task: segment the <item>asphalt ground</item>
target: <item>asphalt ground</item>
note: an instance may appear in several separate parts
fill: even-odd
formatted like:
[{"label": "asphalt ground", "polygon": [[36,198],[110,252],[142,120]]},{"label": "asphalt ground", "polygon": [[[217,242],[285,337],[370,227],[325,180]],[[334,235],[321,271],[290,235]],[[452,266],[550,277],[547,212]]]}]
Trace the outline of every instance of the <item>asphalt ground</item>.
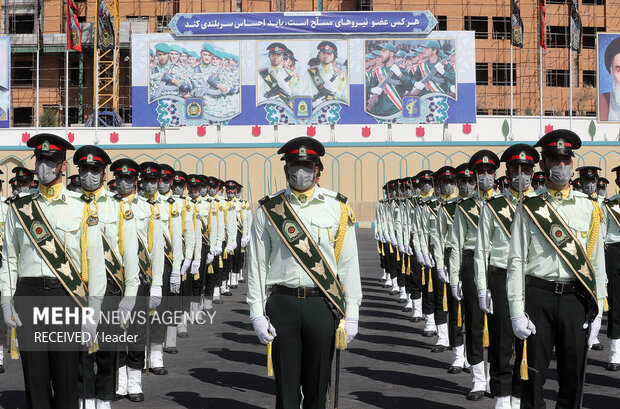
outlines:
[{"label": "asphalt ground", "polygon": [[[465,396],[471,386],[469,373],[451,375],[446,373],[451,361],[451,351],[436,354],[429,351],[436,339],[421,337],[423,323],[412,324],[409,320],[410,313],[401,312],[402,304],[397,303],[397,296],[390,296],[388,290],[381,287],[379,279],[381,275],[375,242],[370,229],[358,229],[358,239],[364,296],[360,313],[359,334],[341,356],[341,367],[339,408],[493,408],[493,399],[486,397],[480,402],[466,401]],[[273,378],[266,377],[266,347],[260,344],[253,332],[245,299],[246,285],[241,284],[231,297],[224,297],[224,304],[216,306],[217,311],[212,324],[190,326],[190,338],[178,340],[179,353],[175,355],[164,354],[165,364],[169,372],[167,376],[143,375],[143,388],[146,398],[143,403],[133,403],[126,400],[113,403],[113,408],[220,408],[227,409],[270,408],[275,406],[275,386]],[[605,371],[610,341],[605,337],[605,318],[599,339],[606,346],[604,351],[590,351],[583,408],[620,408],[620,373]],[[24,388],[20,362],[9,360],[5,349],[5,373],[0,375],[0,408],[14,409],[25,408]],[[548,407],[553,407],[557,389],[557,375],[554,361],[549,371],[545,392]],[[333,399],[328,407],[333,407]]]}]

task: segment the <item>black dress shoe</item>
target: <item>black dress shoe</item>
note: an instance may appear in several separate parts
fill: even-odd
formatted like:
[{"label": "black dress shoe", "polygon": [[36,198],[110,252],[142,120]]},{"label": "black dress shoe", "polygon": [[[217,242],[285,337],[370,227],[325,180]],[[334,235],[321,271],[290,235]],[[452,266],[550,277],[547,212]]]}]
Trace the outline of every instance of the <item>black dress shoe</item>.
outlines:
[{"label": "black dress shoe", "polygon": [[415,323],[423,321],[423,318],[421,317],[413,317],[409,319],[411,320],[410,321]]},{"label": "black dress shoe", "polygon": [[390,290],[390,295],[394,295],[399,294],[399,290],[392,290],[391,292]]},{"label": "black dress shoe", "polygon": [[245,279],[241,278],[239,279],[238,280],[239,283],[244,283],[245,281]]},{"label": "black dress shoe", "polygon": [[5,373],[5,369],[3,365],[0,364],[0,373]]},{"label": "black dress shoe", "polygon": [[231,285],[230,288],[233,289],[237,289],[238,287],[238,285]]},{"label": "black dress shoe", "polygon": [[215,304],[223,304],[223,302],[221,298],[217,299],[213,299],[212,303]]},{"label": "black dress shoe", "polygon": [[411,307],[407,307],[405,306],[402,310],[402,312],[411,312],[412,310],[412,308]]},{"label": "black dress shoe", "polygon": [[436,335],[437,333],[434,331],[423,331],[422,336],[425,337],[432,337]]},{"label": "black dress shoe", "polygon": [[450,374],[460,374],[463,370],[463,368],[459,366],[450,366],[447,372]]},{"label": "black dress shoe", "polygon": [[440,345],[436,345],[431,348],[431,352],[434,353],[441,353],[447,351],[452,349],[448,346]]},{"label": "black dress shoe", "polygon": [[407,301],[407,299],[405,298],[399,298],[398,303],[406,303]]},{"label": "black dress shoe", "polygon": [[113,400],[114,401],[119,401],[125,398],[126,397],[128,396],[126,395],[120,395],[115,393]]},{"label": "black dress shoe", "polygon": [[138,393],[136,394],[129,394],[127,395],[127,399],[133,402],[140,402],[144,401],[144,394],[142,393]]},{"label": "black dress shoe", "polygon": [[467,394],[466,399],[469,400],[473,401],[477,401],[481,400],[484,397],[485,391],[483,390],[479,391],[471,391]]},{"label": "black dress shoe", "polygon": [[168,373],[165,367],[159,367],[157,368],[149,368],[149,371],[155,375],[165,375]]},{"label": "black dress shoe", "polygon": [[177,335],[178,338],[184,338],[182,339],[189,338],[189,333],[187,332],[182,332],[178,334]]},{"label": "black dress shoe", "polygon": [[231,296],[233,295],[232,292],[228,291],[230,292],[227,292],[221,293],[221,295],[226,296]]},{"label": "black dress shoe", "polygon": [[606,367],[606,370],[611,371],[616,371],[620,370],[620,364],[616,363],[608,363]]},{"label": "black dress shoe", "polygon": [[590,348],[593,350],[596,351],[602,351],[604,350],[604,346],[600,343],[595,343],[597,344],[592,344],[594,345]]},{"label": "black dress shoe", "polygon": [[178,352],[178,351],[177,347],[167,347],[163,348],[163,351],[170,354],[177,354]]}]

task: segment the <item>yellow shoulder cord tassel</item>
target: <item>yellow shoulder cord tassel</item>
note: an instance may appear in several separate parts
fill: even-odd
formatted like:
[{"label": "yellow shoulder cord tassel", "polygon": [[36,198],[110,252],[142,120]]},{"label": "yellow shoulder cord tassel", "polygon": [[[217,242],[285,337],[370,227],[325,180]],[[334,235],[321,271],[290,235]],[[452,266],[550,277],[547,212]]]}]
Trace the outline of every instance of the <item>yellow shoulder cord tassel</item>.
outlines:
[{"label": "yellow shoulder cord tassel", "polygon": [[390,243],[389,243],[389,251],[391,255],[394,251],[393,250],[392,244]]},{"label": "yellow shoulder cord tassel", "polygon": [[345,319],[341,319],[335,333],[335,348],[338,350],[343,350],[347,349],[346,335],[345,324]]},{"label": "yellow shoulder cord tassel", "polygon": [[[187,199],[184,199],[182,207],[181,215],[182,217],[182,231],[185,232],[186,225],[186,221],[187,207]],[[195,219],[194,221],[194,226],[195,224]]]},{"label": "yellow shoulder cord tassel", "polygon": [[593,201],[592,224],[588,233],[589,237],[586,254],[589,261],[590,260],[596,244],[598,237],[599,230],[602,219],[602,213],[598,202]]},{"label": "yellow shoulder cord tassel", "polygon": [[410,275],[411,271],[411,257],[409,257],[411,256],[407,257],[407,266],[406,275]]},{"label": "yellow shoulder cord tassel", "polygon": [[398,249],[396,249],[396,261],[400,261],[400,253]]},{"label": "yellow shoulder cord tassel", "polygon": [[448,311],[447,291],[447,287],[446,283],[444,283],[443,288],[443,298],[442,303],[443,311],[446,312]]},{"label": "yellow shoulder cord tassel", "polygon": [[[349,218],[349,212],[346,204],[340,201],[340,215],[338,231],[337,236],[335,240],[334,252],[337,263],[339,260],[340,256],[343,246],[346,233],[347,226],[347,222]],[[329,229],[328,231],[328,238],[329,236]]]},{"label": "yellow shoulder cord tassel", "polygon": [[199,215],[199,210],[197,206],[197,203],[194,203],[194,212],[193,210],[192,221],[194,227],[196,224],[196,220],[198,213]]},{"label": "yellow shoulder cord tassel", "polygon": [[269,341],[267,345],[267,377],[268,375],[270,377],[274,375],[273,370],[272,351],[272,341]]},{"label": "yellow shoulder cord tassel", "polygon": [[488,322],[487,315],[485,312],[484,316],[484,320],[483,339],[483,347],[488,347],[489,345],[489,339]]},{"label": "yellow shoulder cord tassel", "polygon": [[422,285],[426,285],[425,274],[425,267],[423,266],[421,267],[422,281]]},{"label": "yellow shoulder cord tassel", "polygon": [[214,274],[213,264],[212,263],[208,265],[207,275],[208,274]]},{"label": "yellow shoulder cord tassel", "polygon": [[379,243],[379,241],[377,241],[377,250],[380,255],[381,253],[381,249]]},{"label": "yellow shoulder cord tassel", "polygon": [[522,358],[520,366],[520,374],[521,380],[529,380],[528,364],[527,359],[527,339],[523,339],[523,347]]},{"label": "yellow shoulder cord tassel", "polygon": [[406,273],[406,268],[404,256],[403,255],[401,266],[401,275],[405,275]]},{"label": "yellow shoulder cord tassel", "polygon": [[380,252],[382,256],[385,256],[384,242],[383,244],[382,242],[381,247],[381,252]]},{"label": "yellow shoulder cord tassel", "polygon": [[168,228],[170,240],[172,242],[173,235],[172,234],[172,225],[173,209],[173,205],[171,202],[169,205],[169,209]]},{"label": "yellow shoulder cord tassel", "polygon": [[118,235],[118,242],[119,252],[122,258],[124,251],[124,240],[123,235],[124,221],[125,215],[124,206],[124,202],[122,199],[120,202],[119,212]]},{"label": "yellow shoulder cord tassel", "polygon": [[17,346],[16,333],[15,327],[11,327],[10,332],[10,357],[13,361],[14,360],[18,359],[19,357]]},{"label": "yellow shoulder cord tassel", "polygon": [[155,211],[155,207],[152,203],[150,206],[151,212],[149,219],[148,230],[148,236],[147,240],[148,252],[151,253],[152,251],[153,245],[154,227]]},{"label": "yellow shoulder cord tassel", "polygon": [[88,275],[88,257],[87,253],[88,245],[88,225],[87,221],[91,213],[90,210],[90,204],[85,202],[84,209],[82,219],[82,226],[81,224],[82,231],[80,243],[81,273],[83,283],[88,283],[89,276]]},{"label": "yellow shoulder cord tassel", "polygon": [[433,291],[433,287],[432,274],[431,269],[429,269],[428,290],[428,293],[432,293]]},{"label": "yellow shoulder cord tassel", "polygon": [[604,304],[603,308],[605,312],[608,311],[609,311],[609,305],[607,296],[605,296],[604,299]]},{"label": "yellow shoulder cord tassel", "polygon": [[462,306],[460,301],[459,300],[458,306],[457,323],[457,327],[462,327]]},{"label": "yellow shoulder cord tassel", "polygon": [[221,254],[219,257],[219,262],[218,264],[220,269],[223,268],[223,262]]}]

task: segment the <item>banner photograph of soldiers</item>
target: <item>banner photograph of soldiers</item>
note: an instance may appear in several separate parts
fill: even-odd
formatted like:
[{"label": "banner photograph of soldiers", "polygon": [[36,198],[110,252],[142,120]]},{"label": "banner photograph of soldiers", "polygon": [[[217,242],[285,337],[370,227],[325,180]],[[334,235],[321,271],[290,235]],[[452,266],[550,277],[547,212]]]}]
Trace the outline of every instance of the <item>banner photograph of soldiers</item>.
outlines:
[{"label": "banner photograph of soldiers", "polygon": [[[274,42],[268,41],[257,41],[257,68],[256,87],[257,105],[270,104],[284,105],[295,112],[299,117],[307,116],[304,110],[315,109],[328,104],[349,104],[348,47],[348,42],[344,40],[279,40]],[[305,98],[305,104],[295,104],[295,98]]]},{"label": "banner photograph of soldiers", "polygon": [[598,65],[598,108],[597,113],[599,122],[613,122],[620,123],[620,33],[607,33],[603,34],[598,34]]},{"label": "banner photograph of soldiers", "polygon": [[239,53],[239,41],[222,41],[200,42],[194,41],[176,42],[161,42],[149,44],[149,103],[162,99],[183,100],[195,99],[202,102],[193,105],[193,109],[188,112],[188,116],[196,117],[205,110],[213,118],[229,118],[239,113],[241,105],[241,98]]},{"label": "banner photograph of soldiers", "polygon": [[365,78],[366,112],[377,117],[393,117],[398,115],[402,112],[403,116],[419,114],[419,102],[410,97],[428,98],[437,95],[457,99],[456,73],[455,66],[456,61],[455,40],[443,40],[429,39],[427,40],[366,40],[365,45]]}]

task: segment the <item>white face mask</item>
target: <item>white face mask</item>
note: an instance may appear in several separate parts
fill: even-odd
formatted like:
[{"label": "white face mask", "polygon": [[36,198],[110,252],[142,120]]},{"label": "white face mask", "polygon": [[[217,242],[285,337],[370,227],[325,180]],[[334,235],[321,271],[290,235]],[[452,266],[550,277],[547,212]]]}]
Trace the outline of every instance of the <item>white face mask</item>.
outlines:
[{"label": "white face mask", "polygon": [[596,192],[598,196],[605,197],[606,193],[606,190],[604,189],[597,189]]},{"label": "white face mask", "polygon": [[440,190],[442,195],[448,196],[453,194],[455,189],[455,184],[451,183],[446,183],[441,185]]},{"label": "white face mask", "polygon": [[188,192],[189,197],[193,199],[197,198],[200,194],[200,191],[198,190],[193,192]]},{"label": "white face mask", "polygon": [[432,186],[430,183],[424,182],[425,183],[421,183],[420,188],[422,193],[427,193],[431,191],[432,190]]},{"label": "white face mask", "polygon": [[314,181],[314,172],[315,171],[303,166],[294,166],[288,168],[288,181],[292,189],[300,191],[307,190],[311,186]]},{"label": "white face mask", "polygon": [[481,191],[487,191],[493,188],[494,184],[494,175],[487,174],[483,174],[477,176],[478,185]]},{"label": "white face mask", "polygon": [[125,179],[118,179],[116,185],[117,192],[121,195],[126,195],[132,192],[134,184],[130,181]]},{"label": "white face mask", "polygon": [[238,193],[235,193],[235,197],[238,199],[241,197],[241,193],[240,192],[236,192]]},{"label": "white face mask", "polygon": [[183,186],[177,185],[176,185],[172,187],[173,194],[177,196],[181,196],[182,195],[184,190]]},{"label": "white face mask", "polygon": [[143,181],[143,185],[144,193],[147,194],[151,195],[156,193],[158,189],[158,185],[156,181]]},{"label": "white face mask", "polygon": [[531,175],[529,175],[522,173],[521,175],[517,175],[512,177],[510,183],[513,190],[518,191],[522,190],[525,191],[528,189],[531,184],[532,179]]},{"label": "white face mask", "polygon": [[47,185],[53,181],[58,176],[56,172],[56,167],[59,163],[49,158],[36,158],[35,169],[38,178],[41,184]]},{"label": "white face mask", "polygon": [[548,179],[554,184],[562,186],[569,182],[572,177],[574,173],[572,167],[572,166],[558,165],[550,168],[548,173]]},{"label": "white face mask", "polygon": [[595,192],[596,190],[596,182],[592,181],[591,182],[583,183],[583,192],[587,194],[590,194]]},{"label": "white face mask", "polygon": [[458,183],[458,187],[460,196],[465,197],[470,195],[473,194],[476,185],[472,182],[464,181],[462,181]]},{"label": "white face mask", "polygon": [[158,190],[160,194],[167,194],[170,189],[172,182],[166,182],[162,181],[158,186],[157,190]]},{"label": "white face mask", "polygon": [[217,195],[217,189],[215,188],[204,188],[204,195],[202,192],[202,188],[201,191],[201,195],[202,193],[204,197],[208,192],[209,195],[214,197],[215,196]]},{"label": "white face mask", "polygon": [[82,171],[79,173],[79,177],[82,189],[86,191],[91,192],[96,190],[100,187],[101,183],[101,173],[91,170],[86,171]]}]

